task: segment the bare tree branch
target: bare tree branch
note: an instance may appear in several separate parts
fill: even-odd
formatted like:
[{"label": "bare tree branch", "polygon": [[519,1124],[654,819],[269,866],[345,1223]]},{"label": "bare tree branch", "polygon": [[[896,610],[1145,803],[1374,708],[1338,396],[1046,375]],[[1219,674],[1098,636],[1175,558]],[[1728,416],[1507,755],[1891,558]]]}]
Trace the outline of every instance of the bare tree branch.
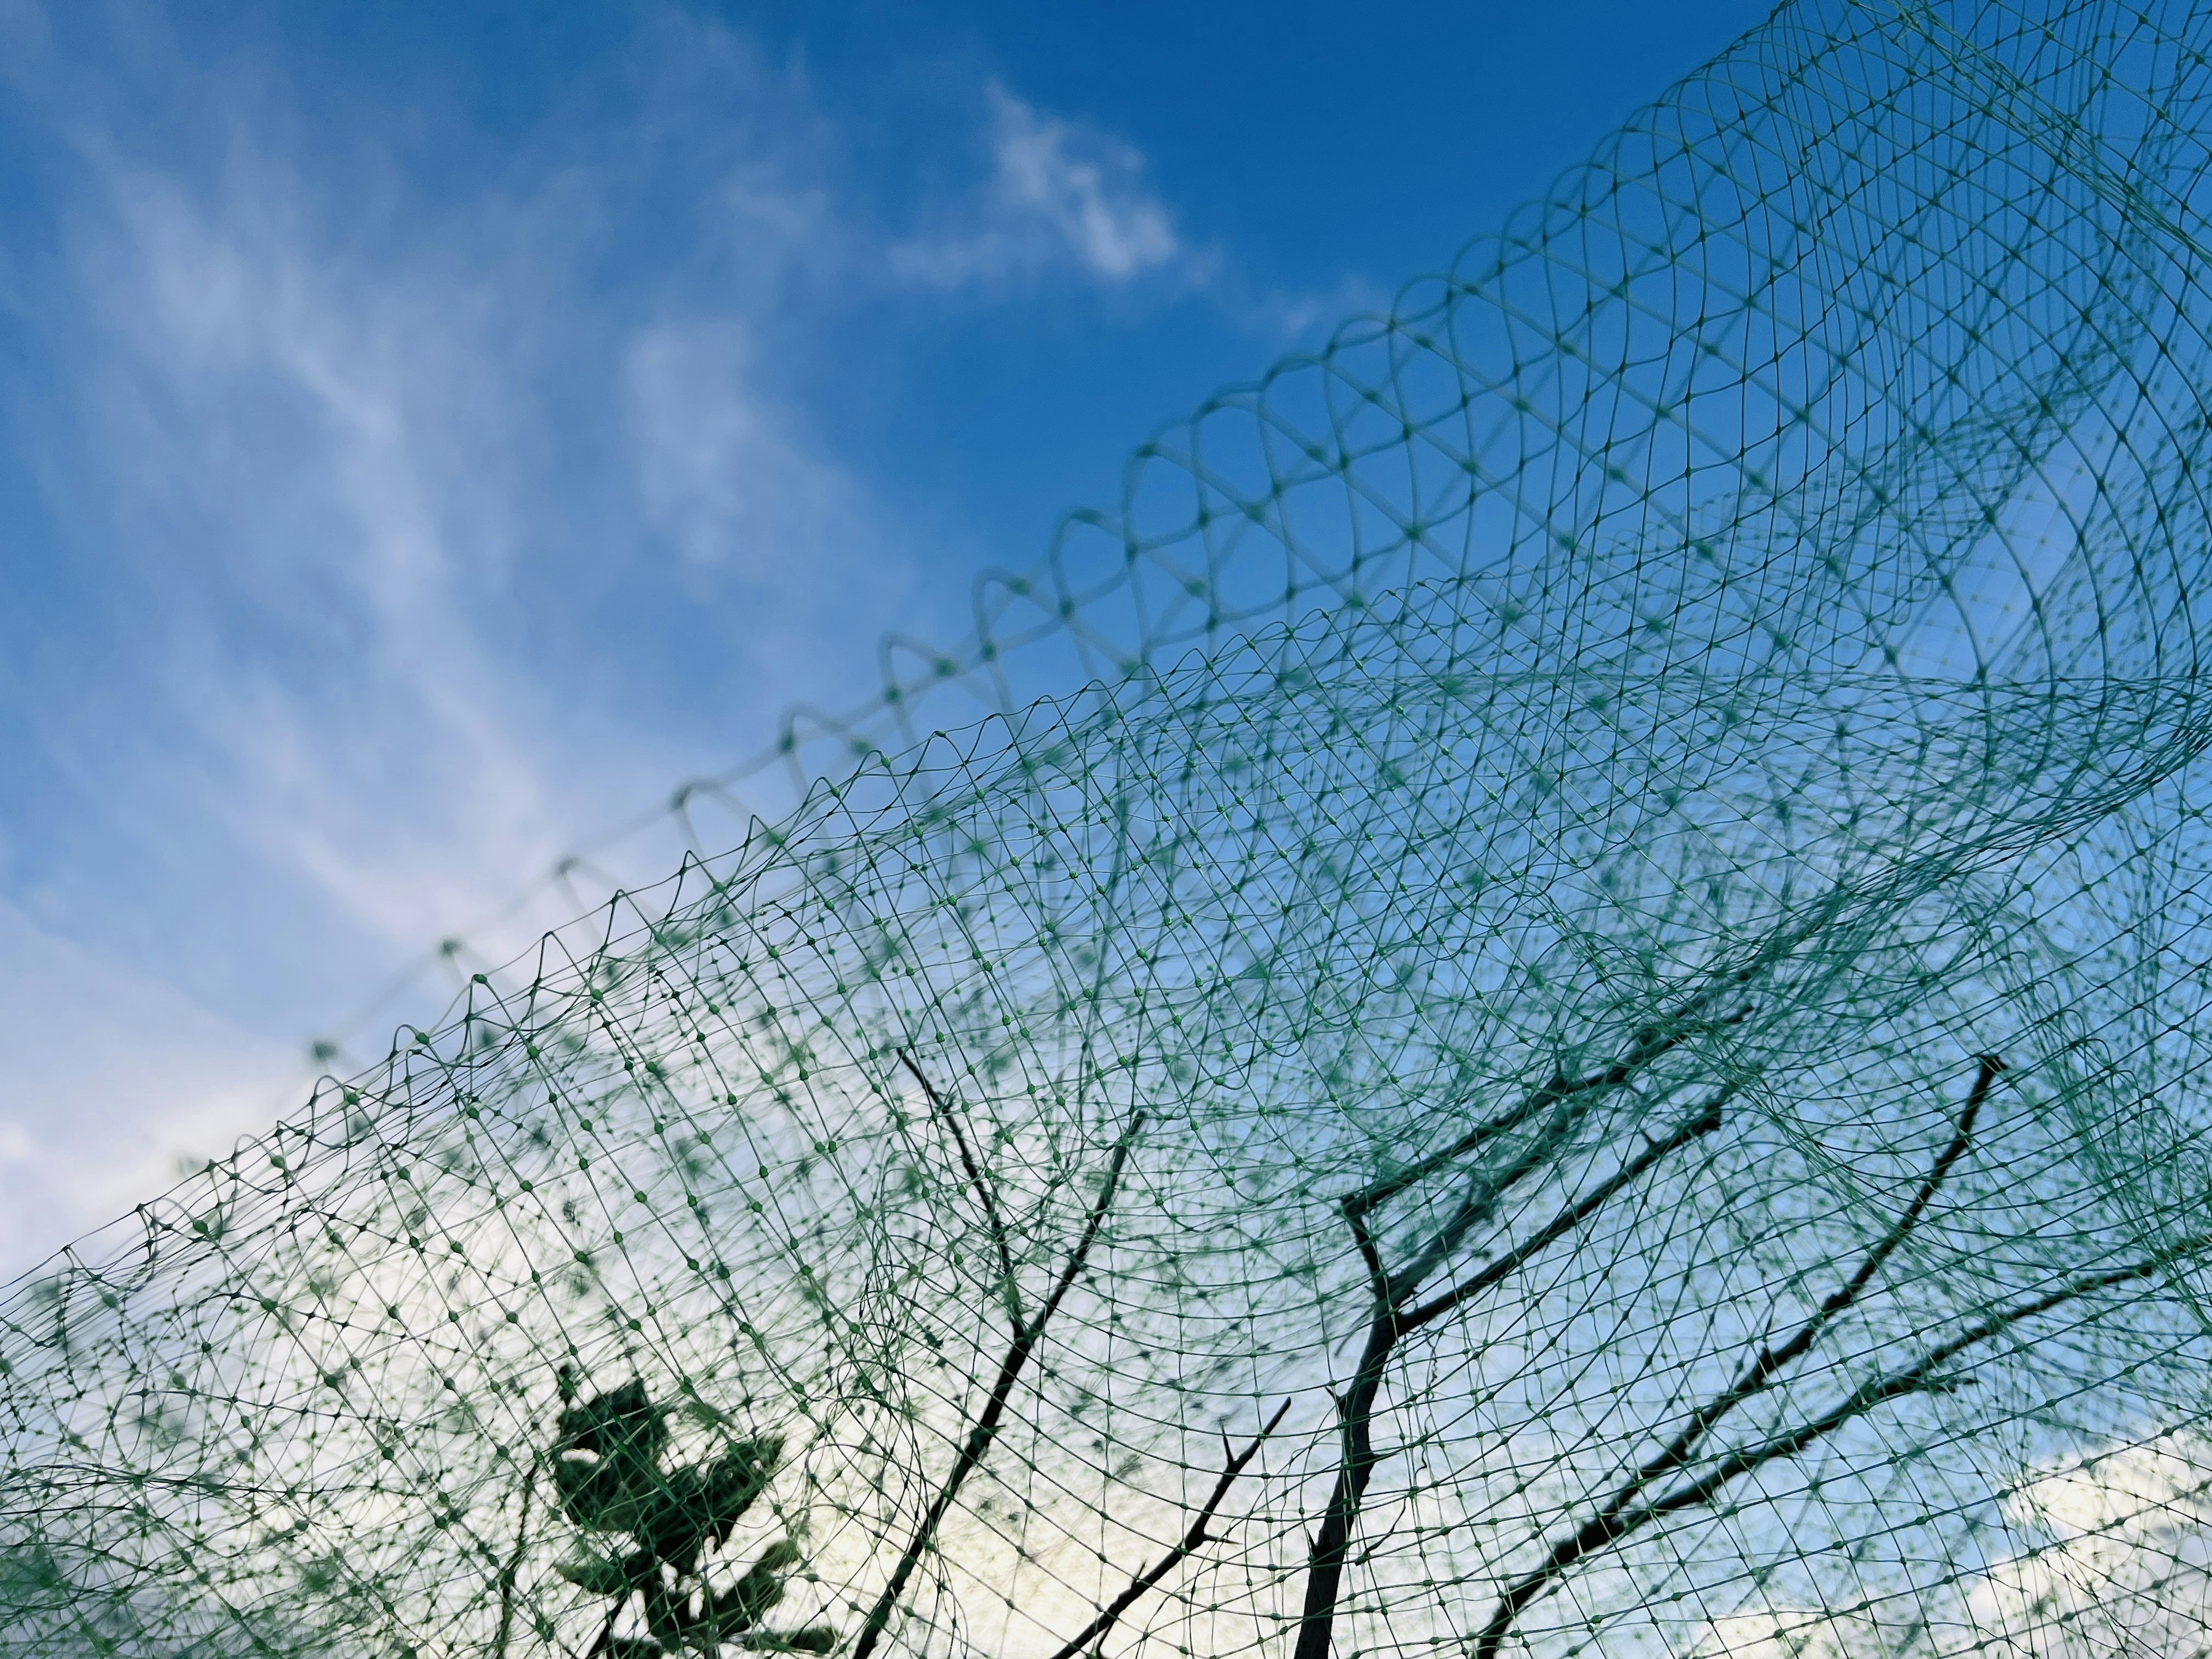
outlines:
[{"label": "bare tree branch", "polygon": [[1616,1195],[1676,1151],[1720,1127],[1723,1108],[1735,1090],[1733,1085],[1713,1094],[1698,1115],[1659,1141],[1652,1142],[1591,1191],[1570,1203],[1532,1237],[1450,1289],[1399,1316],[1397,1323],[1401,1334],[1422,1328],[1504,1280],[1553,1243],[1581,1225]]},{"label": "bare tree branch", "polygon": [[1032,1320],[1017,1328],[985,1405],[945,1480],[897,1563],[887,1585],[868,1613],[851,1659],[869,1659],[908,1583],[965,1480],[981,1462],[993,1443],[1015,1383],[1060,1303],[1080,1275],[1114,1200],[1132,1143],[1147,1119],[1142,1107],[1133,1109],[1114,1147],[1103,1182],[1078,1242],[1051,1292]]},{"label": "bare tree branch", "polygon": [[1584,1559],[1616,1545],[1656,1519],[1710,1503],[1734,1480],[1768,1463],[1795,1456],[1851,1421],[1893,1400],[1920,1393],[1946,1392],[1969,1380],[1943,1376],[1942,1366],[2024,1322],[2075,1301],[2154,1274],[2212,1247],[2212,1235],[2200,1235],[2147,1261],[2076,1279],[2054,1291],[2002,1310],[1931,1350],[1910,1366],[1869,1381],[1824,1413],[1765,1440],[1728,1454],[1709,1468],[1641,1506],[1610,1504],[1554,1547],[1545,1560],[1508,1588],[1471,1651],[1473,1659],[1495,1659],[1519,1613]]},{"label": "bare tree branch", "polygon": [[971,1151],[957,1110],[939,1092],[903,1047],[896,1051],[900,1060],[925,1092],[935,1116],[945,1124],[956,1146],[967,1177],[979,1200],[997,1256],[1001,1275],[1001,1287],[1010,1321],[1018,1334],[1023,1323],[1014,1267],[1006,1231],[993,1194]]},{"label": "bare tree branch", "polygon": [[1356,1247],[1369,1273],[1370,1290],[1378,1304],[1387,1304],[1390,1300],[1390,1278],[1381,1260],[1377,1248],[1362,1215],[1346,1205],[1345,1209],[1346,1219],[1352,1233]]},{"label": "bare tree branch", "polygon": [[1555,1547],[1547,1559],[1510,1588],[1473,1650],[1474,1659],[1493,1659],[1520,1611],[1581,1559],[1618,1543],[1661,1516],[1708,1503],[1735,1480],[1767,1463],[1796,1455],[1838,1428],[1889,1401],[1917,1393],[1948,1390],[1960,1382],[1938,1375],[1941,1365],[2018,1323],[2101,1290],[2152,1276],[2185,1254],[2197,1254],[2208,1241],[2199,1238],[2177,1252],[2079,1280],[1993,1316],[1961,1335],[1932,1350],[1912,1365],[1867,1382],[1826,1413],[1763,1442],[1732,1453],[1692,1480],[1628,1513],[1600,1513]]},{"label": "bare tree branch", "polygon": [[1712,1428],[1730,1413],[1769,1386],[1782,1371],[1809,1351],[1826,1330],[1856,1303],[1883,1265],[1911,1232],[1950,1170],[1967,1150],[1977,1119],[2004,1063],[1996,1056],[1984,1056],[1951,1138],[1903,1212],[1850,1275],[1784,1344],[1763,1346],[1733,1384],[1697,1410],[1674,1440],[1638,1468],[1599,1515],[1617,1515],[1627,1510],[1651,1483],[1687,1463]]},{"label": "bare tree branch", "polygon": [[[1387,1363],[1399,1340],[1501,1281],[1540,1251],[1580,1225],[1665,1158],[1717,1127],[1734,1085],[1717,1092],[1692,1119],[1629,1161],[1589,1194],[1570,1203],[1532,1238],[1423,1307],[1409,1310],[1403,1306],[1439,1257],[1438,1241],[1449,1236],[1455,1243],[1469,1226],[1473,1194],[1418,1256],[1416,1267],[1398,1276],[1387,1273],[1364,1229],[1364,1209],[1347,1202],[1344,1207],[1375,1284],[1375,1310],[1360,1360],[1350,1386],[1337,1404],[1342,1448],[1336,1479],[1310,1551],[1306,1588],[1294,1659],[1328,1659],[1343,1571],[1365,1492],[1378,1458],[1372,1443],[1372,1415]],[[1490,1202],[1554,1150],[1559,1137],[1548,1131],[1500,1176],[1486,1183]],[[1681,1039],[1653,1027],[1640,1034],[1632,1051],[1653,1059]],[[1618,1064],[1596,1076],[1611,1086],[1628,1077]]]},{"label": "bare tree branch", "polygon": [[[1150,1569],[1133,1578],[1128,1586],[1078,1634],[1055,1652],[1051,1659],[1070,1659],[1108,1632],[1129,1607],[1163,1580],[1179,1564],[1209,1541],[1206,1528],[1232,1485],[1290,1410],[1292,1402],[1286,1399],[1243,1451],[1228,1456],[1223,1474],[1182,1539]],[[1224,1452],[1230,1450],[1224,1436]]]},{"label": "bare tree branch", "polygon": [[1747,1006],[1718,1018],[1701,1018],[1705,1010],[1730,989],[1748,983],[1756,969],[1746,969],[1731,973],[1691,997],[1672,1012],[1637,1030],[1619,1059],[1600,1071],[1571,1080],[1559,1072],[1505,1111],[1467,1132],[1452,1144],[1340,1200],[1347,1215],[1360,1217],[1489,1141],[1519,1127],[1548,1109],[1579,1097],[1615,1087],[1668,1052],[1696,1037],[1740,1023],[1751,1012]]},{"label": "bare tree branch", "polygon": [[509,1642],[514,1609],[514,1593],[520,1565],[528,1543],[528,1528],[538,1464],[534,1455],[525,1469],[514,1549],[498,1575],[500,1615],[492,1651],[495,1659],[505,1659]]}]

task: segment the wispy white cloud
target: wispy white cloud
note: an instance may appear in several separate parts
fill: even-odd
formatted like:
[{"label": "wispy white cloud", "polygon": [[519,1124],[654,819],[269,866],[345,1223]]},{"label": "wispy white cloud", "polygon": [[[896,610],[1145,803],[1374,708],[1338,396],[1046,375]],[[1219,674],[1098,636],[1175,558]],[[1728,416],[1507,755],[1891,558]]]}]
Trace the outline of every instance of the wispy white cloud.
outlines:
[{"label": "wispy white cloud", "polygon": [[[114,1077],[73,1093],[38,1085],[0,1092],[0,1156],[17,1188],[68,1194],[33,1231],[118,1191],[86,1170],[153,1170],[205,1109],[223,1123],[258,1091],[265,1121],[298,1038],[368,1000],[396,962],[495,910],[566,850],[765,741],[791,701],[848,705],[866,690],[881,630],[953,632],[965,584],[950,580],[932,612],[910,522],[812,417],[808,376],[836,372],[840,328],[887,293],[1008,298],[1053,271],[1100,289],[1203,284],[1209,272],[1125,142],[986,88],[986,173],[958,204],[921,218],[870,193],[797,60],[773,61],[743,35],[673,8],[644,11],[626,55],[522,141],[488,144],[455,110],[410,109],[397,135],[301,110],[280,63],[196,56],[137,0],[79,14],[0,0],[0,121],[36,136],[53,234],[33,260],[0,248],[0,326],[36,334],[57,377],[0,387],[85,591],[114,611],[76,618],[117,666],[102,678],[50,664],[0,719],[0,740],[37,751],[98,821],[98,854],[1,817],[0,901],[19,908],[0,951],[34,964],[70,950],[85,1020],[135,984],[178,1000],[104,1038]],[[52,1075],[88,1026],[52,1014],[46,1001],[0,1003],[0,1051],[24,1078]],[[522,945],[514,931],[471,941],[492,954]],[[113,1135],[137,1149],[117,1162],[94,1152]]]},{"label": "wispy white cloud", "polygon": [[1134,147],[1112,135],[1043,113],[995,82],[988,87],[994,172],[972,198],[924,234],[890,248],[890,268],[905,281],[937,287],[1000,286],[1061,267],[1102,283],[1119,286],[1149,275],[1172,276],[1192,286],[1204,282],[1213,262],[1186,244],[1168,210],[1146,181],[1144,157]]},{"label": "wispy white cloud", "polygon": [[169,626],[155,674],[194,744],[137,763],[324,893],[369,936],[411,944],[556,854],[562,834],[544,696],[499,656],[477,620],[504,585],[524,515],[503,422],[519,392],[491,340],[493,313],[481,295],[422,270],[357,268],[322,242],[294,179],[258,156],[240,161],[210,204],[143,167],[112,167],[112,233],[79,251],[110,348],[94,366],[102,447],[132,458],[118,527],[169,566],[150,578],[169,591]]},{"label": "wispy white cloud", "polygon": [[1942,1616],[1930,1618],[1926,1604],[1902,1595],[1841,1612],[1814,1607],[1756,1608],[1713,1620],[1692,1650],[1702,1659],[1832,1659],[1902,1651],[1980,1656],[1991,1652],[2174,1654],[2200,1650],[2212,1595],[2212,1491],[2207,1491],[2212,1446],[2196,1432],[2180,1430],[2143,1443],[2106,1447],[2096,1455],[2054,1467],[2011,1488],[2001,1505],[2018,1553],[1992,1558],[1979,1572],[1962,1575],[1947,1588],[1959,1598]]},{"label": "wispy white cloud", "polygon": [[296,1077],[297,1057],[148,977],[112,963],[39,927],[15,907],[0,900],[0,1283],[33,1266],[61,1244],[109,1221],[172,1184],[185,1164],[228,1152],[240,1135],[265,1127],[271,1103]]},{"label": "wispy white cloud", "polygon": [[[854,564],[878,566],[870,592],[896,595],[898,556],[860,479],[808,442],[752,340],[807,260],[838,260],[847,231],[827,210],[805,88],[726,31],[665,15],[635,70],[643,85],[629,126],[600,131],[588,156],[541,156],[489,200],[453,203],[398,171],[373,169],[349,201],[295,167],[270,133],[285,114],[240,98],[218,171],[195,178],[108,129],[59,115],[100,191],[72,212],[68,266],[82,298],[75,414],[106,475],[108,550],[164,599],[150,669],[166,716],[161,738],[123,761],[136,789],[188,796],[375,939],[416,946],[492,904],[625,807],[751,743],[794,687],[782,672],[829,656],[817,628],[851,628]],[[656,544],[684,567],[664,578],[708,604],[739,591],[763,636],[724,647],[754,664],[755,695],[713,750],[688,747],[615,659],[593,665],[532,639],[533,626],[577,623],[561,584],[611,583],[594,550],[650,581]],[[608,296],[577,292],[575,275],[684,149],[706,154],[685,185],[697,241],[653,287]],[[575,478],[556,476],[555,450],[581,437],[598,441],[597,519],[579,529]],[[132,732],[55,733],[80,758],[132,747]],[[686,256],[720,276],[709,295],[686,289]],[[723,107],[734,100],[754,113],[732,133]],[[864,667],[866,638],[837,641]]]},{"label": "wispy white cloud", "polygon": [[[641,52],[629,118],[519,157],[471,199],[379,155],[340,178],[302,165],[287,141],[292,113],[257,90],[172,61],[167,96],[227,112],[214,162],[191,163],[68,89],[94,70],[58,57],[13,88],[72,158],[52,288],[24,301],[68,362],[64,383],[12,398],[95,589],[120,601],[127,686],[58,674],[15,716],[85,800],[117,804],[104,833],[260,897],[270,927],[246,939],[212,890],[106,890],[106,872],[37,848],[61,870],[0,933],[0,971],[38,981],[40,996],[0,998],[0,1185],[22,1198],[0,1231],[0,1270],[167,1182],[167,1159],[188,1140],[218,1149],[284,1105],[297,1065],[297,981],[324,987],[323,1018],[366,998],[398,958],[496,907],[568,848],[767,737],[774,712],[794,693],[844,700],[908,579],[901,550],[864,481],[806,437],[757,324],[793,316],[790,283],[847,256],[826,199],[805,87],[722,30],[668,17]],[[653,190],[683,200],[671,258],[610,294],[586,273]],[[728,623],[687,680],[648,654],[661,612]],[[228,1016],[161,981],[222,955],[243,959]],[[156,942],[141,975],[78,943],[105,929]],[[153,916],[100,916],[135,897]]]},{"label": "wispy white cloud", "polygon": [[728,321],[662,324],[640,331],[625,349],[622,379],[644,518],[695,568],[727,568],[750,585],[803,597],[884,557],[886,537],[864,486],[851,471],[800,438],[800,416],[756,391],[751,331]]}]

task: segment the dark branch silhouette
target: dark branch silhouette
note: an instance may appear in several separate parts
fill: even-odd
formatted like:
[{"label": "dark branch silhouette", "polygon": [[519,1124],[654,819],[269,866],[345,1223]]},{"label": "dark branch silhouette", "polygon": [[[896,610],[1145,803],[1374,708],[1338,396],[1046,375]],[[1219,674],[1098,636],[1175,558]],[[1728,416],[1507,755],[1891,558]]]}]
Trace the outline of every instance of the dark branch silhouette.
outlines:
[{"label": "dark branch silhouette", "polygon": [[945,1481],[899,1559],[886,1586],[869,1612],[854,1650],[852,1659],[869,1659],[910,1579],[966,1479],[981,1462],[994,1440],[1015,1383],[1063,1298],[1081,1274],[1115,1198],[1131,1146],[1146,1119],[1142,1107],[1133,1110],[1113,1148],[1103,1181],[1080,1236],[1054,1287],[1033,1318],[1018,1326],[985,1405]]},{"label": "dark branch silhouette", "polygon": [[1580,1225],[1670,1154],[1720,1127],[1723,1109],[1733,1091],[1725,1089],[1708,1099],[1702,1111],[1662,1139],[1653,1142],[1589,1193],[1570,1203],[1534,1236],[1457,1285],[1399,1316],[1395,1325],[1401,1336],[1430,1324],[1511,1275],[1538,1254]]},{"label": "dark branch silhouette", "polygon": [[1950,1358],[2018,1322],[2074,1297],[2155,1270],[2155,1262],[2098,1277],[2007,1312],[1934,1351],[1916,1365],[1858,1389],[1832,1412],[1752,1448],[1729,1454],[1704,1473],[1653,1499],[1644,1497],[1654,1484],[1690,1465],[1711,1431],[1726,1416],[1770,1387],[1789,1366],[1811,1351],[1825,1331],[1853,1306],[1921,1219],[1944,1180],[1967,1150],[1977,1120],[2004,1062],[1994,1055],[1984,1055],[1954,1133],[1907,1206],[1851,1273],[1784,1342],[1762,1346],[1733,1383],[1692,1413],[1687,1423],[1664,1448],[1637,1467],[1613,1494],[1534,1568],[1509,1586],[1473,1650],[1474,1659],[1494,1659],[1519,1614],[1580,1561],[1619,1542],[1662,1516],[1709,1501],[1736,1477],[1775,1459],[1795,1455],[1837,1428],[1888,1400],[1942,1386],[1936,1369]]},{"label": "dark branch silhouette", "polygon": [[538,1465],[535,1455],[525,1468],[514,1548],[497,1577],[500,1613],[493,1650],[494,1659],[505,1659],[510,1638],[514,1611],[514,1595],[519,1572],[529,1540],[529,1522]]},{"label": "dark branch silhouette", "polygon": [[1024,1320],[1019,1306],[1015,1270],[1006,1231],[993,1194],[971,1150],[957,1110],[942,1097],[904,1048],[896,1050],[899,1060],[923,1090],[938,1120],[945,1125],[956,1146],[969,1185],[977,1196],[997,1256],[1008,1316],[1018,1334]]},{"label": "dark branch silhouette", "polygon": [[[1749,981],[1753,969],[1722,976],[1664,1018],[1638,1030],[1613,1063],[1575,1079],[1560,1073],[1440,1151],[1341,1200],[1340,1206],[1370,1278],[1373,1310],[1364,1346],[1350,1386],[1335,1402],[1342,1449],[1331,1492],[1312,1542],[1294,1659],[1328,1659],[1346,1560],[1378,1455],[1372,1443],[1372,1417],[1388,1363],[1399,1341],[1502,1282],[1539,1253],[1577,1228],[1668,1157],[1717,1128],[1734,1084],[1717,1091],[1691,1119],[1635,1156],[1587,1194],[1572,1200],[1530,1238],[1426,1303],[1408,1306],[1425,1284],[1492,1215],[1502,1196],[1555,1158],[1598,1101],[1680,1045],[1745,1019],[1749,1005],[1716,1015],[1713,1007]],[[1365,1220],[1374,1209],[1504,1133],[1540,1120],[1540,1127],[1501,1170],[1476,1171],[1449,1217],[1398,1273],[1387,1268]]]},{"label": "dark branch silhouette", "polygon": [[1340,1200],[1346,1216],[1358,1218],[1488,1142],[1522,1126],[1547,1108],[1615,1087],[1672,1049],[1693,1038],[1741,1022],[1751,1012],[1747,1006],[1718,1018],[1705,1018],[1706,1010],[1729,990],[1748,983],[1753,970],[1742,969],[1688,999],[1670,1014],[1637,1030],[1620,1058],[1602,1070],[1571,1080],[1559,1073],[1502,1113],[1477,1126],[1445,1147]]},{"label": "dark branch silhouette", "polygon": [[1494,1659],[1518,1613],[1579,1561],[1623,1540],[1656,1519],[1709,1503],[1735,1480],[1770,1462],[1796,1455],[1839,1428],[1888,1401],[1915,1394],[1949,1392],[1972,1379],[1943,1376],[1942,1366],[2020,1323],[2100,1291],[2151,1277],[2212,1247],[2212,1234],[2195,1236],[2165,1253],[2125,1267],[2080,1278],[2057,1289],[1993,1314],[1960,1335],[1931,1349],[1913,1364],[1863,1384],[1827,1412],[1796,1427],[1720,1459],[1708,1470],[1627,1513],[1600,1513],[1555,1547],[1545,1561],[1509,1588],[1472,1650],[1473,1659]]},{"label": "dark branch silhouette", "polygon": [[1292,1402],[1286,1399],[1243,1453],[1233,1453],[1224,1433],[1224,1470],[1182,1539],[1151,1568],[1139,1576],[1082,1631],[1056,1650],[1051,1659],[1070,1659],[1109,1632],[1127,1609],[1168,1576],[1180,1563],[1210,1541],[1206,1529],[1222,1501],[1243,1471],[1290,1410]]}]

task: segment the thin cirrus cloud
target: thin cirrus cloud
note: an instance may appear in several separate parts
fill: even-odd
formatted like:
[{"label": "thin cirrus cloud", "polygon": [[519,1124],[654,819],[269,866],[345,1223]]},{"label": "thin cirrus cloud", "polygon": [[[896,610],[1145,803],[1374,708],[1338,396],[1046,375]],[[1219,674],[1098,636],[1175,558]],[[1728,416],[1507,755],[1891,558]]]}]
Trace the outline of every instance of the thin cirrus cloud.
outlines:
[{"label": "thin cirrus cloud", "polygon": [[358,263],[331,248],[301,202],[301,183],[254,157],[207,201],[140,167],[111,172],[112,233],[77,252],[98,307],[90,424],[98,451],[130,460],[116,475],[115,575],[159,592],[165,608],[146,670],[172,720],[169,758],[123,750],[134,779],[175,795],[191,815],[284,870],[369,939],[411,941],[521,864],[551,856],[558,833],[543,696],[477,622],[520,558],[521,477],[505,440],[515,378],[492,344],[486,296],[432,270]]},{"label": "thin cirrus cloud", "polygon": [[802,74],[723,27],[658,13],[591,97],[495,155],[461,129],[407,147],[372,127],[331,135],[285,94],[283,64],[210,69],[148,27],[125,53],[71,41],[20,4],[5,15],[0,114],[41,160],[32,181],[55,234],[43,255],[0,269],[0,331],[37,339],[52,368],[0,390],[46,542],[1,554],[12,587],[56,576],[0,628],[0,757],[37,784],[0,806],[0,959],[40,994],[0,1000],[0,1188],[21,1197],[0,1241],[2,1278],[286,1109],[297,1037],[368,997],[397,957],[495,906],[577,842],[759,743],[790,700],[852,701],[885,626],[951,632],[963,583],[930,562],[973,562],[956,531],[924,550],[899,506],[817,425],[805,365],[834,358],[841,316],[884,295],[1061,278],[1109,288],[1195,266],[1128,146],[987,90],[988,171],[962,206],[896,228],[852,178],[837,119]]},{"label": "thin cirrus cloud", "polygon": [[[623,353],[623,383],[640,509],[645,522],[695,569],[726,568],[744,583],[775,589],[807,606],[814,623],[834,627],[846,604],[849,580],[863,568],[878,571],[901,556],[866,487],[852,471],[793,435],[789,421],[748,392],[758,349],[751,330],[730,321],[659,325],[640,332]],[[822,614],[819,601],[834,600],[835,612]]]},{"label": "thin cirrus cloud", "polygon": [[1054,269],[1074,269],[1101,283],[1121,285],[1146,276],[1175,278],[1188,286],[1201,286],[1216,262],[1187,246],[1169,210],[1146,184],[1143,156],[1134,148],[1107,133],[1041,112],[994,81],[987,88],[993,172],[966,201],[942,215],[942,222],[890,248],[890,269],[905,280],[936,287],[997,286],[1032,280]]},{"label": "thin cirrus cloud", "polygon": [[9,1197],[0,1274],[166,1186],[180,1159],[219,1152],[287,1105],[298,1069],[288,983],[343,995],[347,959],[372,963],[444,927],[557,852],[566,827],[547,698],[473,619],[515,552],[515,469],[498,435],[512,387],[486,344],[482,299],[408,259],[364,262],[334,246],[300,179],[241,141],[211,187],[129,156],[93,134],[85,149],[93,194],[72,204],[63,263],[81,302],[64,313],[74,382],[44,411],[64,436],[44,459],[52,486],[105,507],[77,517],[63,555],[119,608],[104,684],[49,672],[14,712],[21,741],[76,788],[76,813],[10,829],[24,882],[0,916],[0,950],[21,994],[0,1001],[0,1186]]},{"label": "thin cirrus cloud", "polygon": [[[2205,1538],[2212,1516],[2201,1474],[2208,1449],[2200,1435],[2185,1429],[2135,1442],[2122,1438],[2093,1444],[2063,1462],[2033,1472],[2004,1492],[1997,1506],[2003,1528],[1986,1535],[1978,1564],[1960,1579],[1965,1629],[2026,1632],[2063,1622],[2085,1638],[2084,1650],[2166,1654],[2197,1650],[2212,1605],[2212,1554]],[[1689,1651],[1699,1659],[1831,1659],[1897,1650],[1899,1629],[1924,1628],[1925,1607],[1910,1596],[1843,1607],[1753,1606],[1713,1620]]]},{"label": "thin cirrus cloud", "polygon": [[176,990],[41,929],[15,906],[0,899],[0,1282],[33,1265],[66,1241],[122,1215],[165,1187],[200,1154],[225,1148],[241,1132],[262,1124],[297,1072],[292,1048],[224,1018]]}]

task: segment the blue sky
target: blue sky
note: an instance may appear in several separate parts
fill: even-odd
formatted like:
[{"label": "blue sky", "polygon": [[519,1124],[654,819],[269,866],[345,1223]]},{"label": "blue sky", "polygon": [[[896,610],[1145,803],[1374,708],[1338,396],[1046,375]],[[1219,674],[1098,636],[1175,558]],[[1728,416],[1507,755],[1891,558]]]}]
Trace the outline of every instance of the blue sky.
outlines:
[{"label": "blue sky", "polygon": [[1629,112],[1761,19],[1759,4],[151,4],[0,0],[0,1275],[166,1183],[175,1165],[272,1120],[299,1086],[304,1045],[444,933],[499,902],[568,848],[761,745],[791,700],[848,704],[870,690],[882,630],[957,638],[977,568],[1033,563],[1063,507],[1112,497],[1126,450],[1223,381],[1250,377],[1495,226]]}]

